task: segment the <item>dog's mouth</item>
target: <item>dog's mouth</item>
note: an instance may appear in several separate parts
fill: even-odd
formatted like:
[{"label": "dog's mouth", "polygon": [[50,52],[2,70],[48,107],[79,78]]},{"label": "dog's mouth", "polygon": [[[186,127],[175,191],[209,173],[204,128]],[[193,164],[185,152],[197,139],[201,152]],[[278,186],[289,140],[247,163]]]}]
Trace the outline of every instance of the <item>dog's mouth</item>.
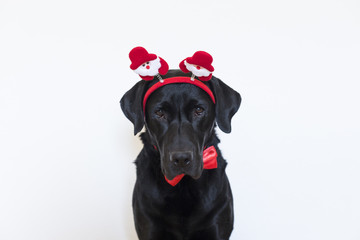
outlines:
[{"label": "dog's mouth", "polygon": [[181,174],[187,175],[194,179],[195,180],[199,179],[201,177],[202,173],[202,171],[201,171],[198,173],[190,173],[183,171],[179,171],[176,173],[169,173],[165,170],[162,170],[163,174],[168,180],[172,180],[179,175],[183,175]]},{"label": "dog's mouth", "polygon": [[163,164],[162,171],[163,175],[169,180],[171,180],[175,178],[177,176],[182,174],[187,175],[194,179],[195,180],[199,179],[201,177],[203,168],[202,164],[195,164],[195,161],[188,165],[190,166],[181,167],[177,167],[172,165],[171,161],[168,160],[167,162],[171,164]]},{"label": "dog's mouth", "polygon": [[195,180],[199,179],[201,177],[202,173],[202,171],[198,172],[200,173],[192,174],[188,173],[184,171],[178,171],[180,172],[173,174],[175,173],[169,173],[164,170],[163,171],[163,175],[169,180],[173,180],[176,176],[184,174],[184,175],[188,175],[189,176]]}]

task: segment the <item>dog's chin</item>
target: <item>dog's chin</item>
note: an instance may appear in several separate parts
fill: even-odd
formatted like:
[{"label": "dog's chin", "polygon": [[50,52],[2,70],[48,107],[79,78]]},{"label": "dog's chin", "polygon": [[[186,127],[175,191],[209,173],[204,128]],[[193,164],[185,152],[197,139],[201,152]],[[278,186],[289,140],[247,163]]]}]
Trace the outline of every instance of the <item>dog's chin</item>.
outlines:
[{"label": "dog's chin", "polygon": [[172,174],[167,172],[164,170],[163,171],[163,175],[169,180],[173,180],[177,175],[176,174]]},{"label": "dog's chin", "polygon": [[198,171],[195,172],[190,174],[185,174],[188,175],[194,179],[195,180],[199,179],[200,178],[202,174],[202,170]]}]

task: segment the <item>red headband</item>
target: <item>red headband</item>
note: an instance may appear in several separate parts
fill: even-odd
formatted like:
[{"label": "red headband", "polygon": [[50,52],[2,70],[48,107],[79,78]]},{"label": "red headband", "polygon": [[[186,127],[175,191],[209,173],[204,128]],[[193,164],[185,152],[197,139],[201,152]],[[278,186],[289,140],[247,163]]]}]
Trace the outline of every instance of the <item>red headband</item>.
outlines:
[{"label": "red headband", "polygon": [[174,77],[165,79],[164,80],[163,82],[158,82],[148,89],[146,93],[145,94],[143,101],[143,111],[145,114],[145,107],[147,100],[152,93],[157,89],[166,85],[176,83],[188,83],[196,86],[200,88],[206,92],[210,97],[213,103],[215,104],[215,98],[212,92],[209,87],[202,82],[196,79],[193,80],[192,81],[190,77]]}]

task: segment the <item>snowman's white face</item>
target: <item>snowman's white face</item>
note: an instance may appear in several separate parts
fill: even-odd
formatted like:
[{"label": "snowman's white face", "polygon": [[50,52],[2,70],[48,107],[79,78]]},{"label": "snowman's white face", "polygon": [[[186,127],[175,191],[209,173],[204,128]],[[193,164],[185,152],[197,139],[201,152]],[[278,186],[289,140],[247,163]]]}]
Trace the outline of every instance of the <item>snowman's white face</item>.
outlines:
[{"label": "snowman's white face", "polygon": [[158,74],[158,71],[161,66],[160,60],[161,59],[157,58],[154,60],[146,62],[141,65],[136,69],[133,71],[139,75],[144,76],[154,76]]},{"label": "snowman's white face", "polygon": [[206,77],[210,75],[211,73],[211,72],[204,68],[200,66],[192,64],[190,64],[185,61],[184,62],[184,63],[187,69],[195,75],[195,76],[200,77]]}]

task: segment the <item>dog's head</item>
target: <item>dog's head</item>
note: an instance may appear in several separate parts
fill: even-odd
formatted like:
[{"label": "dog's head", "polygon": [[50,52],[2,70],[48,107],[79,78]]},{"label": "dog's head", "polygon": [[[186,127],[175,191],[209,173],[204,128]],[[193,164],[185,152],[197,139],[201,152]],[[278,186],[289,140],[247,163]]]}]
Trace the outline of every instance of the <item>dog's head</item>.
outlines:
[{"label": "dog's head", "polygon": [[[172,179],[176,176],[183,173],[196,179],[201,176],[203,165],[202,157],[204,148],[209,142],[214,133],[215,121],[220,129],[226,133],[230,133],[231,129],[231,120],[233,116],[237,111],[240,105],[241,99],[240,94],[228,86],[216,77],[212,76],[211,80],[205,83],[211,90],[215,98],[215,105],[207,92],[193,84],[183,83],[170,84],[159,88],[151,94],[147,100],[144,113],[143,106],[143,99],[146,92],[153,83],[145,81],[140,81],[124,95],[120,102],[122,110],[126,116],[134,125],[134,134],[137,134],[145,126],[148,134],[152,142],[158,150],[160,154],[162,171],[168,179]],[[176,76],[189,76],[178,70],[171,70],[167,75],[163,76],[164,79]]]}]

